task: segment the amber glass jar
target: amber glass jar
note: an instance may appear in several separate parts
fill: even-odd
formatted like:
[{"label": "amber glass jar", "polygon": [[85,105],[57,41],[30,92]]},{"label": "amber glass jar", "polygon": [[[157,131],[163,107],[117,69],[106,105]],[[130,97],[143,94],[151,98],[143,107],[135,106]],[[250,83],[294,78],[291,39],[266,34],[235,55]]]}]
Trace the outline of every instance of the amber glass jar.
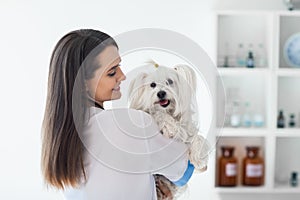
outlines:
[{"label": "amber glass jar", "polygon": [[222,146],[221,148],[222,152],[222,156],[219,159],[218,166],[219,164],[219,186],[236,186],[237,184],[237,159],[233,156],[234,152],[234,147],[230,146]]},{"label": "amber glass jar", "polygon": [[255,146],[248,146],[250,147],[246,147],[247,153],[246,157],[243,160],[243,185],[252,186],[259,186],[264,184],[264,163],[263,159],[258,156],[259,152],[259,147]]}]

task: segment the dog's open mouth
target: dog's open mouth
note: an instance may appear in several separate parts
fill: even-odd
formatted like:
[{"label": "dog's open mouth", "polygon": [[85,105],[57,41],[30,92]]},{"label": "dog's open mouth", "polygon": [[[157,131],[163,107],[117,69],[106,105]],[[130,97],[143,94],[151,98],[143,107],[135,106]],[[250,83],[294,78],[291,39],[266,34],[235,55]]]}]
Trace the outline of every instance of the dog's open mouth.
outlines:
[{"label": "dog's open mouth", "polygon": [[166,99],[163,99],[155,103],[159,103],[162,107],[166,107],[170,104],[170,100]]}]

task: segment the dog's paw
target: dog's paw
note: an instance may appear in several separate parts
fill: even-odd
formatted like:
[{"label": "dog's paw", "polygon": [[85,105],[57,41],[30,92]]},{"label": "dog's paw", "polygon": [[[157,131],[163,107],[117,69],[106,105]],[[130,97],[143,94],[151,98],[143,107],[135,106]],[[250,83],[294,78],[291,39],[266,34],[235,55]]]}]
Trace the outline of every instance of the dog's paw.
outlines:
[{"label": "dog's paw", "polygon": [[199,135],[198,135],[193,138],[193,139],[190,146],[190,151],[189,158],[191,162],[194,166],[196,170],[196,171],[201,172],[205,171],[207,168],[207,166],[209,155],[210,146],[207,140],[203,137]]},{"label": "dog's paw", "polygon": [[202,167],[204,168],[199,169],[195,168],[195,172],[197,173],[201,173],[206,171],[207,170],[207,166]]}]

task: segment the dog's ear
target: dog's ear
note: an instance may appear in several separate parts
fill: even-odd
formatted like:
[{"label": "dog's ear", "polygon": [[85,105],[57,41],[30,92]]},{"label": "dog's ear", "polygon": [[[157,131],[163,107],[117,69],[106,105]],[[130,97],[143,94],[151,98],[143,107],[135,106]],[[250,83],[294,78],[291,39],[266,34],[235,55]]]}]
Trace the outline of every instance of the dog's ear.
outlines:
[{"label": "dog's ear", "polygon": [[180,78],[184,78],[186,82],[187,82],[194,92],[195,92],[197,88],[195,87],[197,86],[196,79],[196,75],[193,69],[187,65],[181,64],[179,65],[177,65],[173,67],[174,69],[178,74]]},{"label": "dog's ear", "polygon": [[141,91],[143,87],[145,78],[149,75],[146,73],[141,73],[137,75],[137,77],[130,82],[128,93],[128,97],[129,107],[133,108],[138,109],[140,103]]}]

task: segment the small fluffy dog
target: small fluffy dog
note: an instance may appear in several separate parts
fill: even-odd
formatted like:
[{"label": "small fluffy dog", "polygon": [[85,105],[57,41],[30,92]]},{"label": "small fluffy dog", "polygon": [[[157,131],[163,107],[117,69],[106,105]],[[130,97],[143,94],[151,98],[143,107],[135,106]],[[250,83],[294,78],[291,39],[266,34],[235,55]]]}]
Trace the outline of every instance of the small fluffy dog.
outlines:
[{"label": "small fluffy dog", "polygon": [[[130,83],[129,92],[129,103],[131,108],[142,110],[150,114],[157,123],[164,137],[173,138],[178,141],[183,142],[189,145],[189,159],[197,171],[205,171],[208,159],[209,144],[205,138],[197,133],[199,133],[197,123],[193,119],[194,111],[196,88],[196,76],[193,70],[188,65],[178,65],[173,68],[169,68],[152,63],[157,67],[156,71],[152,73],[141,73]],[[170,191],[174,199],[184,192],[187,186],[179,187],[176,186],[162,175],[155,175],[156,183],[163,183]],[[160,200],[165,199],[163,196],[163,192],[159,190],[159,187],[156,187],[158,199]]]}]

